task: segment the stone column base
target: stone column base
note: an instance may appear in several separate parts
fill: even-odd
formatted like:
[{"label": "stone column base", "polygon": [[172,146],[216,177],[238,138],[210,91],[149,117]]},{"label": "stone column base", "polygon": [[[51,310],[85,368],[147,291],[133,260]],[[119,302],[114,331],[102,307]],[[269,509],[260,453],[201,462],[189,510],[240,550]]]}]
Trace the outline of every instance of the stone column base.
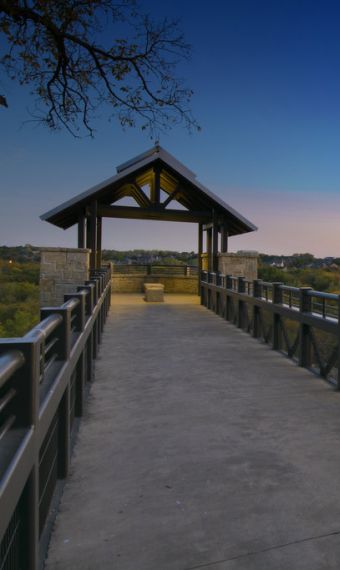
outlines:
[{"label": "stone column base", "polygon": [[89,279],[89,261],[90,249],[85,249],[71,248],[41,247],[40,278],[40,306],[58,306],[64,302],[64,294],[75,292],[78,285],[83,285],[85,281]]},{"label": "stone column base", "polygon": [[218,264],[219,272],[225,275],[241,276],[246,278],[248,280],[252,280],[257,279],[258,265],[258,252],[252,251],[239,251],[236,253],[218,253]]}]

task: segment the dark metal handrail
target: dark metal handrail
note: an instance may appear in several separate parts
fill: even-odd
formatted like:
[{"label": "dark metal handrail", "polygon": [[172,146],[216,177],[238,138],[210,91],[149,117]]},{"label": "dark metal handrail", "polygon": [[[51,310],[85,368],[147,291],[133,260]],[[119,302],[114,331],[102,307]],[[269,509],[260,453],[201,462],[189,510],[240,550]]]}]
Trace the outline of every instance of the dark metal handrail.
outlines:
[{"label": "dark metal handrail", "polygon": [[[340,388],[340,295],[316,291],[308,287],[297,288],[280,283],[271,283],[256,279],[251,282],[241,277],[211,273],[203,271],[201,277],[201,303],[219,314],[253,336],[271,344],[273,349],[285,352],[289,357],[297,359],[299,365],[318,372],[321,376]],[[326,335],[331,335],[332,341]]]},{"label": "dark metal handrail", "polygon": [[194,276],[198,275],[198,267],[196,266],[186,264],[182,265],[177,264],[171,265],[151,263],[149,264],[114,264],[113,269],[113,274],[129,274],[134,273],[148,275],[157,275],[162,274],[173,275]]},{"label": "dark metal handrail", "polygon": [[107,267],[90,273],[90,280],[75,293],[64,296],[64,303],[58,307],[46,307],[41,310],[41,321],[22,338],[0,339],[0,546],[5,558],[0,560],[1,568],[37,570],[39,566],[39,544],[44,542],[45,524],[57,480],[65,478],[69,470],[70,443],[75,424],[74,419],[82,416],[86,386],[93,376],[93,361],[96,357],[105,320],[110,306],[111,288],[111,269]]},{"label": "dark metal handrail", "polygon": [[11,376],[25,363],[25,359],[23,353],[17,350],[13,350],[4,354],[0,358],[0,389],[4,385]]}]

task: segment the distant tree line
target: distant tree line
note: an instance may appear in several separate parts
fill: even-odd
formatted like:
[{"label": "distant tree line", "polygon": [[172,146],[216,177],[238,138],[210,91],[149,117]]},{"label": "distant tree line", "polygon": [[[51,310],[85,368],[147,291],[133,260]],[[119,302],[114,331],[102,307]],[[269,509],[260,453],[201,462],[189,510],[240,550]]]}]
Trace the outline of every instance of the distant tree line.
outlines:
[{"label": "distant tree line", "polygon": [[102,255],[104,261],[112,261],[119,264],[120,263],[124,264],[129,263],[149,264],[180,265],[180,264],[187,265],[198,265],[197,257],[197,253],[193,252],[180,252],[169,250],[153,250],[135,249],[133,250],[122,251],[114,250],[103,250]]},{"label": "distant tree line", "polygon": [[[39,319],[39,250],[32,245],[14,247],[0,246],[0,337],[14,337],[24,335]],[[340,258],[324,258],[319,260],[311,254],[295,254],[291,256],[274,256],[261,254],[259,261],[259,278],[269,282],[281,282],[294,286],[309,286],[316,290],[340,293]],[[197,264],[197,254],[193,252],[178,252],[170,250],[150,250],[137,249],[128,251],[104,250],[102,259],[111,261],[115,263],[168,264],[182,264],[193,265]]]}]

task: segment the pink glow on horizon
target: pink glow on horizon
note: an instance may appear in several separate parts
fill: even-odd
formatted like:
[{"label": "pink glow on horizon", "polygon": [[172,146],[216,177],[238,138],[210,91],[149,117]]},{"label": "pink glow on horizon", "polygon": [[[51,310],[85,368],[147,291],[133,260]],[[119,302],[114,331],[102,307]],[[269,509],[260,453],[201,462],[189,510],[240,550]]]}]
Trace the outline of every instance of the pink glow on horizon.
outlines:
[{"label": "pink glow on horizon", "polygon": [[229,203],[255,224],[259,228],[257,232],[230,239],[230,248],[233,252],[238,249],[253,249],[265,253],[281,254],[288,255],[295,253],[309,252],[318,257],[333,256],[340,257],[340,196],[329,192],[324,192],[323,194],[295,192],[276,193],[262,192],[242,192],[224,191],[223,194]]}]

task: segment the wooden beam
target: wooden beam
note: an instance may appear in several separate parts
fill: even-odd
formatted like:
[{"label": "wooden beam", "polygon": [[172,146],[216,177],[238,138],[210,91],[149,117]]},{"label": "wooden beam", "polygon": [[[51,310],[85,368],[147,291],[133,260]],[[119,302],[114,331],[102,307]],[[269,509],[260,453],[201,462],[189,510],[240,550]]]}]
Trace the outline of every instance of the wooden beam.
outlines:
[{"label": "wooden beam", "polygon": [[138,182],[134,182],[133,187],[133,191],[135,195],[135,198],[138,203],[141,207],[147,207],[151,206],[152,203],[148,197],[142,189],[137,183]]},{"label": "wooden beam", "polygon": [[101,217],[116,218],[139,219],[151,220],[170,221],[196,223],[207,222],[211,217],[211,213],[207,211],[190,211],[163,209],[163,207],[142,208],[138,208],[126,206],[114,206],[98,205],[97,215]]},{"label": "wooden beam", "polygon": [[154,170],[153,180],[151,186],[151,202],[156,205],[160,204],[160,172],[159,168],[155,167]]},{"label": "wooden beam", "polygon": [[176,188],[167,198],[162,204],[162,207],[165,208],[166,208],[169,203],[175,198],[179,191],[179,188]]}]

